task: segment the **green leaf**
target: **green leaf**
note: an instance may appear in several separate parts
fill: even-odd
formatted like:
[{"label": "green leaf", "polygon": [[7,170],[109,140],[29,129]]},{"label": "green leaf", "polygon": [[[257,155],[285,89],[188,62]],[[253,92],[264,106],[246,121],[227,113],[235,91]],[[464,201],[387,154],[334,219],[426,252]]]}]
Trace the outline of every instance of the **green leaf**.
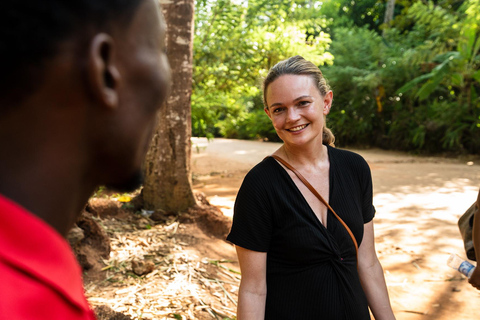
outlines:
[{"label": "green leaf", "polygon": [[422,86],[418,92],[417,91],[416,97],[418,97],[420,101],[422,101],[429,97],[432,92],[438,87],[439,83],[442,80],[439,78],[435,78],[429,80]]},{"label": "green leaf", "polygon": [[459,87],[463,87],[464,85],[464,78],[463,74],[457,72],[452,74],[451,77],[452,84]]},{"label": "green leaf", "polygon": [[[449,51],[436,55],[435,58],[432,60],[435,62],[442,63],[440,64],[448,63],[449,60],[452,60],[458,58],[460,55],[461,54],[457,51]],[[441,65],[437,66],[438,67]]]},{"label": "green leaf", "polygon": [[463,33],[464,38],[460,45],[459,46],[459,50],[461,54],[465,59],[469,59],[471,56],[473,52],[472,53],[472,48],[474,48],[476,29],[475,27],[471,25],[467,25],[467,26]]},{"label": "green leaf", "polygon": [[430,73],[423,75],[416,78],[406,83],[406,84],[396,91],[396,94],[404,93],[410,90],[416,86],[418,84],[423,81],[427,79],[429,79],[435,74],[431,73]]},{"label": "green leaf", "polygon": [[476,71],[473,75],[473,78],[478,82],[480,83],[480,70]]},{"label": "green leaf", "polygon": [[439,74],[443,73],[447,73],[450,66],[449,66],[452,61],[458,59],[461,55],[457,52],[448,52],[447,54],[443,54],[439,55],[435,58],[436,61],[440,60],[440,56],[444,60],[432,70],[433,73],[437,73]]},{"label": "green leaf", "polygon": [[480,33],[479,36],[478,36],[475,44],[473,49],[470,63],[472,64],[476,57],[479,53],[480,49]]}]

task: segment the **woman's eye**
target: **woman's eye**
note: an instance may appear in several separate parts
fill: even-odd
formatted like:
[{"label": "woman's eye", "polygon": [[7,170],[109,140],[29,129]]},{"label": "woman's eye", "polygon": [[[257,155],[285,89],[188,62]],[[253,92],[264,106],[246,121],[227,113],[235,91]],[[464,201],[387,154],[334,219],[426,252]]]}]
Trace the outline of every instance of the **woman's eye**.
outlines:
[{"label": "woman's eye", "polygon": [[307,106],[310,102],[311,101],[300,101],[298,104],[298,105],[303,106]]},{"label": "woman's eye", "polygon": [[282,108],[277,108],[273,110],[273,113],[278,113],[282,111],[284,109]]}]

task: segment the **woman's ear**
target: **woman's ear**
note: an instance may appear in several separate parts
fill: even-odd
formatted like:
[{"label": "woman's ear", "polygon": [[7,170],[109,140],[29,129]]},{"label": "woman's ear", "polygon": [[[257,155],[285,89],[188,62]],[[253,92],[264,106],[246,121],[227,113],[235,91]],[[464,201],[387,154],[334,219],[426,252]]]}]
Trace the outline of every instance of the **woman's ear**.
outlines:
[{"label": "woman's ear", "polygon": [[333,99],[333,93],[331,90],[327,92],[324,97],[324,102],[323,113],[324,115],[328,115],[330,111],[332,105]]},{"label": "woman's ear", "polygon": [[266,108],[265,106],[264,111],[271,120],[271,115],[269,110],[267,106]]},{"label": "woman's ear", "polygon": [[95,36],[90,43],[88,54],[88,81],[94,97],[104,106],[111,109],[117,108],[119,104],[119,93],[118,91],[121,78],[117,65],[115,47],[113,38],[107,34],[101,33]]}]

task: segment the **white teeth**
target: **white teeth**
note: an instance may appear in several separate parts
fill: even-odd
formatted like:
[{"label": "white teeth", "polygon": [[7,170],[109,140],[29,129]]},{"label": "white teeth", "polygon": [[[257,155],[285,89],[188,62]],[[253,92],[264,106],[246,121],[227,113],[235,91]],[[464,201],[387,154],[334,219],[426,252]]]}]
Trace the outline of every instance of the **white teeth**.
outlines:
[{"label": "white teeth", "polygon": [[301,130],[307,126],[308,125],[301,125],[303,126],[299,126],[292,128],[290,128],[289,131],[291,131],[295,132]]}]

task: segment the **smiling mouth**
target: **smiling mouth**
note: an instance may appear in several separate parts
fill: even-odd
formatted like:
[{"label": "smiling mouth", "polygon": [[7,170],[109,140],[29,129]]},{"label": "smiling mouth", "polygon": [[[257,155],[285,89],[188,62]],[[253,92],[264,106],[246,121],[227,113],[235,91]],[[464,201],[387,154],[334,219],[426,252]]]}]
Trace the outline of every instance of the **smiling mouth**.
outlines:
[{"label": "smiling mouth", "polygon": [[295,127],[288,129],[286,130],[292,132],[296,132],[301,130],[307,127],[310,124],[306,124],[304,125],[303,125]]}]

